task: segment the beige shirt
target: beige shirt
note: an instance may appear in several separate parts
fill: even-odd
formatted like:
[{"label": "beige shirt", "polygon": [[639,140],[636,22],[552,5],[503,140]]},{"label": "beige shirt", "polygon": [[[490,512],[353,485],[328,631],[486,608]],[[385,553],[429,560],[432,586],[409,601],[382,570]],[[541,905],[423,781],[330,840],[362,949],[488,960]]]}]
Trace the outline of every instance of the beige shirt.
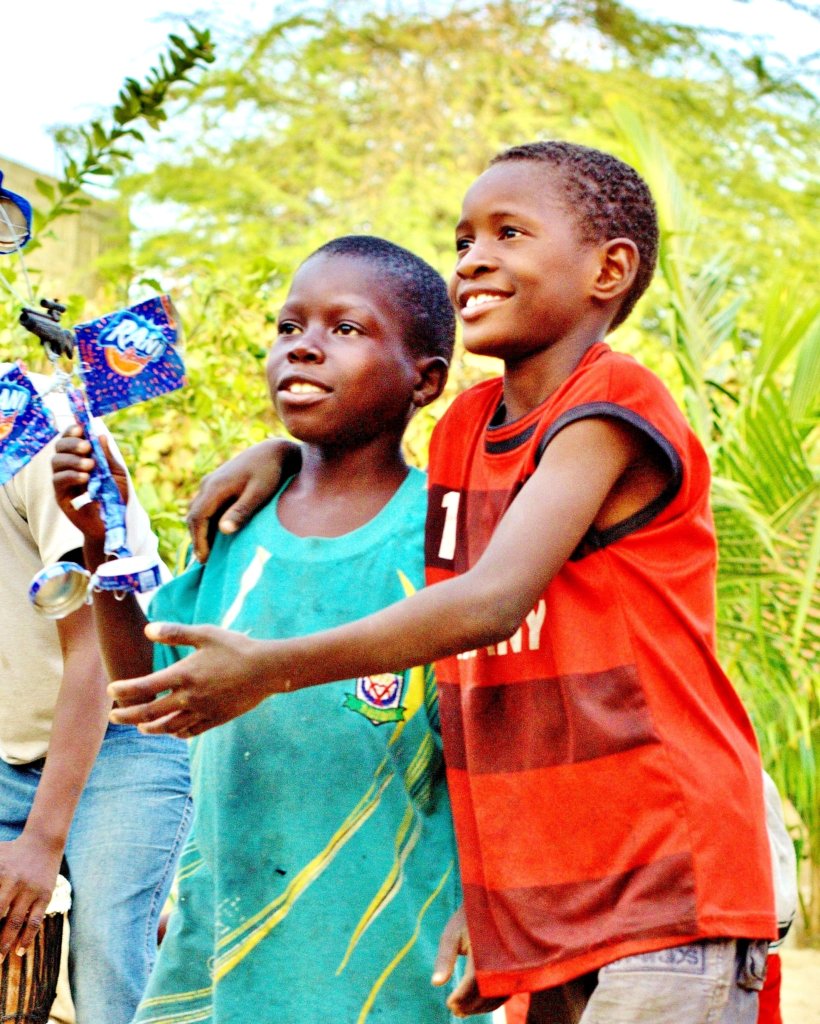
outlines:
[{"label": "beige shirt", "polygon": [[[51,462],[54,440],[0,489],[0,670],[0,758],[12,764],[28,763],[43,757],[47,753],[54,708],[62,678],[62,660],[56,624],[35,612],[27,596],[32,577],[43,567],[82,547],[83,538],[56,505],[52,484]],[[129,499],[127,510],[128,543],[134,554],[157,555],[157,541],[151,531],[147,515],[136,500]],[[74,421],[64,395],[50,395],[45,399],[61,431]],[[40,391],[51,381],[48,377],[32,374],[30,379]],[[108,432],[98,419],[94,424],[100,432]],[[0,364],[0,376],[8,369],[8,364]],[[113,442],[112,451],[122,461]]]}]

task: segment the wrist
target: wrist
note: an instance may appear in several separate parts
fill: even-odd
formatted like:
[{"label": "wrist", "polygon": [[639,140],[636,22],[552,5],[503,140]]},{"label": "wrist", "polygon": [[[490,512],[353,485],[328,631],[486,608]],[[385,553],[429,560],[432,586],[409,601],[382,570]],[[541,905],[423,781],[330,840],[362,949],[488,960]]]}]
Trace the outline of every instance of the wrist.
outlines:
[{"label": "wrist", "polygon": [[30,816],[21,834],[21,838],[35,845],[48,855],[58,858],[62,858],[68,836],[68,829],[54,827],[53,823],[47,824],[34,819]]},{"label": "wrist", "polygon": [[252,685],[260,702],[270,696],[286,691],[283,685],[281,675],[275,670],[276,658],[276,650],[280,642],[275,640],[257,640],[247,639],[250,646],[248,651],[250,663],[255,665],[253,677],[255,681]]},{"label": "wrist", "polygon": [[94,573],[100,565],[107,560],[104,547],[104,538],[96,538],[86,537],[83,548],[83,557],[86,569]]}]

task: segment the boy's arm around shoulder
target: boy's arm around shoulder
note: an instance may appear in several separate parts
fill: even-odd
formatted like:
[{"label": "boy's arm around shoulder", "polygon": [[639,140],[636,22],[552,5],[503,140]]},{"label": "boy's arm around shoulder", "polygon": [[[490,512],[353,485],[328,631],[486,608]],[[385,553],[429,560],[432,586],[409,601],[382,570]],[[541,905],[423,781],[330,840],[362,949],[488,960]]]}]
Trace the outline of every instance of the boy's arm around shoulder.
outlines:
[{"label": "boy's arm around shoulder", "polygon": [[[91,446],[77,425],[67,430],[58,438],[52,463],[53,483],[57,502],[63,512],[84,536],[83,557],[86,568],[93,573],[105,559],[104,544],[105,528],[96,502],[80,503],[76,500],[86,493],[94,462]],[[133,593],[120,600],[107,591],[94,594],[93,613],[99,647],[110,678],[126,678],[151,671],[153,647],[144,634],[146,619]],[[125,469],[111,453],[107,438],[103,435],[100,439],[123,501],[128,501],[128,478]]]},{"label": "boy's arm around shoulder", "polygon": [[[249,710],[267,696],[334,680],[397,670],[505,640],[512,635],[586,533],[618,479],[640,453],[640,441],[630,427],[605,419],[584,419],[570,424],[550,442],[536,471],[521,490],[499,524],[484,554],[469,572],[426,589],[362,620],[314,635],[286,641],[258,641],[211,626],[191,627],[159,622],[149,626],[149,635],[158,642],[193,646],[197,650],[173,666],[151,676],[113,685],[110,691],[123,706],[114,713],[116,721],[142,723],[147,731],[167,731],[184,736],[194,735]],[[175,713],[174,727],[147,724]]]},{"label": "boy's arm around shoulder", "polygon": [[270,438],[248,448],[202,479],[189,510],[187,521],[195,556],[202,564],[208,559],[215,528],[228,535],[241,530],[277,490],[282,480],[298,471],[301,465],[301,450],[298,445],[283,438]]}]

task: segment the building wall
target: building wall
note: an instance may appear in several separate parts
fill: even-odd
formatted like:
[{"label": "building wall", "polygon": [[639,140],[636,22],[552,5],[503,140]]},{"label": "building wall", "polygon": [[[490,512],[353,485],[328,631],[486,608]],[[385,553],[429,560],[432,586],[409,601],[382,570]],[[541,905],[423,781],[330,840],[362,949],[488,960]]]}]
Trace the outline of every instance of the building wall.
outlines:
[{"label": "building wall", "polygon": [[[93,202],[78,213],[59,218],[39,239],[41,246],[31,252],[28,247],[22,251],[29,273],[40,272],[31,282],[38,297],[66,299],[70,294],[81,294],[93,302],[100,299],[103,283],[99,263],[102,256],[127,242],[128,234],[127,218],[114,204],[99,201],[84,193]],[[47,205],[47,201],[36,188],[35,180],[39,178],[56,186],[56,179],[32,170],[0,155],[0,167],[4,175],[3,186],[24,196],[35,208]]]}]

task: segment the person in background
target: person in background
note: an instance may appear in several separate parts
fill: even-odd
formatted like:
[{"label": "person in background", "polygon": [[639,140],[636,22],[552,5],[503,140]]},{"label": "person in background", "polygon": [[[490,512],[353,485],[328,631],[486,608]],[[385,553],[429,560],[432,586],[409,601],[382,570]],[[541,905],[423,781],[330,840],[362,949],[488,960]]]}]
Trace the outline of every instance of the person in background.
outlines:
[{"label": "person in background", "polygon": [[[77,1024],[130,1024],[155,957],[157,924],[190,817],[189,771],[186,744],[174,737],[144,736],[133,727],[106,722],[111,705],[88,605],[57,622],[37,615],[26,595],[34,573],[60,559],[81,560],[82,535],[59,510],[53,496],[50,444],[0,489],[0,597],[4,611],[0,652],[0,906],[8,908],[0,928],[0,957],[16,956],[27,948],[40,924],[61,867],[72,885],[69,964]],[[144,512],[133,498],[128,505],[129,538],[137,553],[156,554],[156,542]],[[64,396],[52,393],[44,399],[62,428],[73,421]],[[39,390],[44,390],[50,378],[29,375]]]}]

